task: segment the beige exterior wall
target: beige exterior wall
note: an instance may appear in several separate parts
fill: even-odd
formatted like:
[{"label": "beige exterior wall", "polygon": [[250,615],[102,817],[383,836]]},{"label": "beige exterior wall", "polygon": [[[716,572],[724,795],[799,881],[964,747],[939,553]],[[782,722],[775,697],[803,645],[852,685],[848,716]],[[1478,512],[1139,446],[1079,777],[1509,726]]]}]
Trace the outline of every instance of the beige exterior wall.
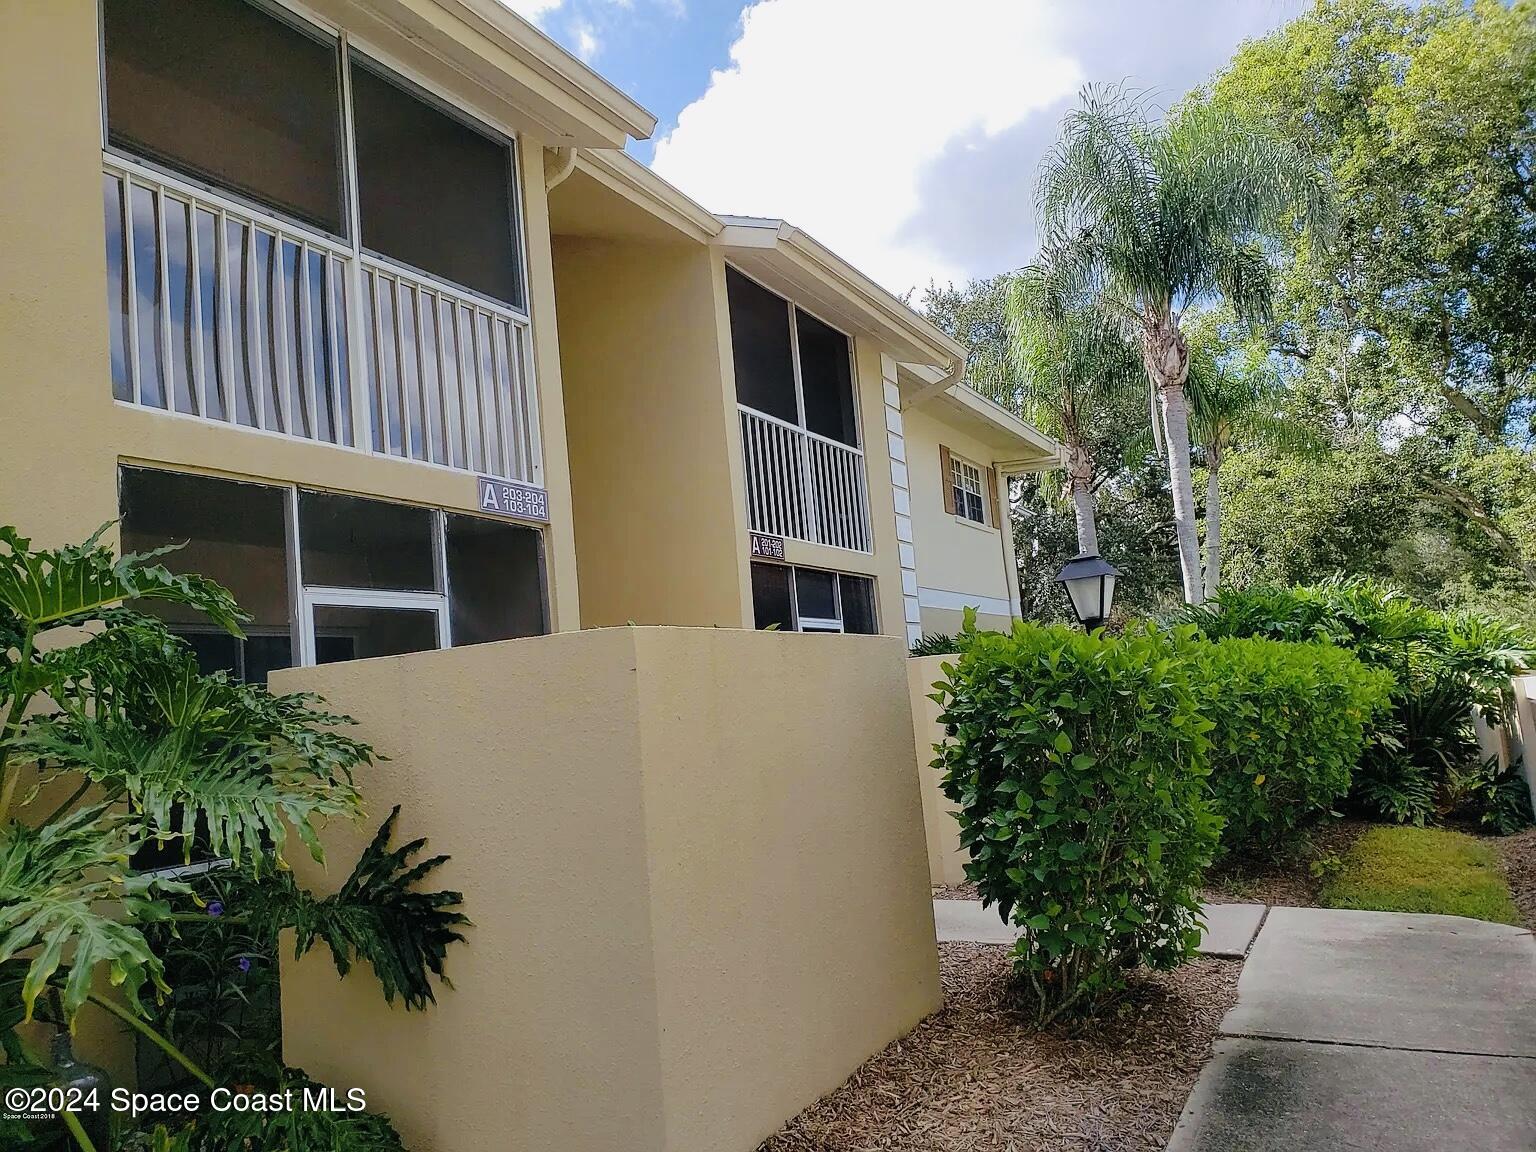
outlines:
[{"label": "beige exterior wall", "polygon": [[[748,1152],[794,1113],[835,1087],[860,1063],[940,1004],[902,645],[888,638],[843,639],[711,629],[611,629],[283,672],[274,679],[282,690],[314,689],[361,721],[361,733],[390,756],[358,781],[377,814],[403,803],[401,837],[428,835],[432,850],[453,856],[434,881],[463,891],[476,926],[448,958],[454,986],[426,1014],[387,1009],[366,970],[340,981],[324,955],[284,964],[285,1058],[331,1083],[364,1087],[413,1147],[449,1152],[502,1148],[580,1149],[584,1152]],[[330,830],[330,886],[338,885],[370,829]]]},{"label": "beige exterior wall", "polygon": [[745,566],[743,513],[732,487],[729,435],[736,411],[724,405],[720,384],[723,372],[710,249],[702,244],[658,244],[560,236],[555,243],[555,267],[578,561],[582,582],[583,627],[626,624],[750,626],[751,598],[744,599]]},{"label": "beige exterior wall", "polygon": [[908,659],[907,665],[912,721],[930,879],[933,885],[951,886],[965,883],[964,865],[968,857],[961,847],[954,815],[956,806],[944,796],[940,788],[941,773],[930,766],[935,756],[934,747],[944,739],[943,727],[938,723],[939,706],[929,698],[934,683],[943,679],[942,664],[956,657],[939,655]]},{"label": "beige exterior wall", "polygon": [[[0,349],[7,365],[0,379],[0,419],[11,434],[0,460],[0,523],[14,523],[42,545],[78,541],[118,515],[117,465],[126,462],[306,486],[469,512],[478,511],[473,474],[116,403],[112,398],[108,354],[96,4],[0,4],[0,140],[12,178],[0,199]],[[544,535],[552,627],[579,627],[574,538],[541,141],[525,136],[519,142],[529,287],[545,474],[552,520]]]},{"label": "beige exterior wall", "polygon": [[[1011,532],[994,525],[980,526],[945,511],[944,492],[949,478],[941,476],[939,445],[979,466],[984,473],[992,468],[993,449],[937,420],[919,407],[903,412],[912,513],[916,540],[918,583],[924,633],[957,633],[966,604],[977,607],[980,627],[1006,630],[1017,613],[1018,590],[1010,575],[1014,571]],[[1002,518],[1008,518],[1006,481],[993,472]]]},{"label": "beige exterior wall", "polygon": [[1536,806],[1536,675],[1514,678],[1512,683],[1515,702],[1515,714],[1510,725],[1511,745],[1511,755],[1521,758],[1522,768],[1531,791],[1533,806]]}]

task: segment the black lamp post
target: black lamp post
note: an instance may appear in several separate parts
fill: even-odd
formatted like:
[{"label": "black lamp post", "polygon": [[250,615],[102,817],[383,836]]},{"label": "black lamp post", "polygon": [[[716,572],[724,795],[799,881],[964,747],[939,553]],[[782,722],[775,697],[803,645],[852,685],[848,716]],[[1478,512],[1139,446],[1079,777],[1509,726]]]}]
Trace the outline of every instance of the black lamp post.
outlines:
[{"label": "black lamp post", "polygon": [[1074,612],[1084,629],[1090,631],[1103,625],[1109,617],[1119,570],[1095,553],[1077,555],[1065,565],[1056,579],[1065,586]]}]

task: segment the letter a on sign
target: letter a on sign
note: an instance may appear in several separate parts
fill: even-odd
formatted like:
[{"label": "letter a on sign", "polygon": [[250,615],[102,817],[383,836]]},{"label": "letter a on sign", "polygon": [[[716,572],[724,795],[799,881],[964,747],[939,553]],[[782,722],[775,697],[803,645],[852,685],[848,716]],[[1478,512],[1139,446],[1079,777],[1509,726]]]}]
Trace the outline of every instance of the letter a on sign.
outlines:
[{"label": "letter a on sign", "polygon": [[511,519],[549,522],[548,495],[545,489],[510,481],[481,476],[477,477],[480,511],[493,512]]}]

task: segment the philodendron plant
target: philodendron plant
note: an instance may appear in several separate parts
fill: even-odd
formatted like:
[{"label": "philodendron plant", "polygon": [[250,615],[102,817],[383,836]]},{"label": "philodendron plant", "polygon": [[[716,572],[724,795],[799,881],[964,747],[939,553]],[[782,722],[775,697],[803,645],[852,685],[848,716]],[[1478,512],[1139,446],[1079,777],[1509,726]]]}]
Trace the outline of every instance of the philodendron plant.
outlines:
[{"label": "philodendron plant", "polygon": [[[199,1067],[179,1048],[157,1009],[170,993],[160,950],[181,923],[206,921],[208,909],[187,881],[134,867],[141,848],[174,845],[228,862],[219,879],[242,892],[237,915],[253,935],[269,940],[291,927],[299,956],[323,941],[343,976],[360,958],[371,966],[387,999],[420,1010],[432,1003],[448,946],[461,939],[460,893],[420,891],[418,885],[445,857],[413,862],[423,840],[390,849],[391,815],[338,893],[321,899],[300,888],[286,865],[295,840],[317,861],[324,860],[316,823],[364,815],[352,772],[375,754],[312,694],[276,695],[220,674],[202,675],[192,651],[156,618],[132,609],[132,602],[155,599],[193,609],[237,637],[245,619],[227,590],[202,577],[172,574],[157,561],[166,550],[118,558],[95,536],[81,546],[39,550],[12,528],[0,526],[0,1054],[0,1089],[49,1083],[50,1059],[27,1044],[25,1024],[36,1017],[71,1030],[82,1007],[92,1004],[135,1031],[208,1089],[217,1074],[250,1083],[250,1069]],[[377,1115],[313,1113],[300,1118],[241,1118],[238,1135],[218,1115],[193,1118],[154,1135],[154,1146],[192,1151],[293,1148],[293,1123],[305,1124],[303,1146],[350,1152],[401,1147],[387,1121]],[[0,1146],[25,1148],[54,1138],[0,1113]],[[80,1150],[99,1152],[76,1116],[60,1117]],[[275,1064],[266,1078],[297,1084],[303,1075]]]}]

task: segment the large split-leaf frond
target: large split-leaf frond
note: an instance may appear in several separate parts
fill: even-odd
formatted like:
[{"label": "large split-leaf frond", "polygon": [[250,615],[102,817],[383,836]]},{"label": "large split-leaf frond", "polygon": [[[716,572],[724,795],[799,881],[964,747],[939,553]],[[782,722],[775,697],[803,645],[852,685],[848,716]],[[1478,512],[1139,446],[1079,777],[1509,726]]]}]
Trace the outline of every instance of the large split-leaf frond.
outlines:
[{"label": "large split-leaf frond", "polygon": [[411,863],[427,843],[419,838],[393,849],[389,845],[400,809],[396,806],[359,859],[349,878],[335,894],[318,901],[287,878],[284,886],[264,885],[265,915],[275,928],[294,928],[297,955],[303,955],[321,941],[329,948],[339,973],[345,976],[358,959],[367,961],[378,978],[387,1001],[400,997],[409,1009],[423,1009],[435,1001],[433,979],[449,984],[443,967],[448,946],[464,939],[459,930],[470,922],[458,909],[464,904],[460,891],[421,891],[418,884],[448,859],[440,855]]},{"label": "large split-leaf frond", "polygon": [[98,785],[109,799],[125,799],[151,838],[181,837],[190,851],[192,830],[201,826],[213,854],[259,860],[270,851],[281,861],[292,828],[318,859],[322,855],[315,825],[321,817],[355,818],[362,810],[351,769],[371,759],[371,748],[340,731],[350,721],[319,709],[310,695],[275,696],[261,687],[200,674],[190,651],[158,624],[140,618],[135,624],[112,628],[72,650],[59,666],[61,712],[28,720],[15,743],[17,757],[37,763],[45,774],[76,772]]},{"label": "large split-leaf frond", "polygon": [[147,981],[165,992],[160,963],[135,924],[158,919],[169,911],[160,897],[186,889],[176,882],[132,873],[128,862],[137,845],[131,838],[133,823],[102,804],[80,810],[36,829],[12,822],[0,826],[0,966],[21,958],[27,966],[19,991],[26,1019],[31,1019],[37,998],[62,970],[63,1011],[71,1020],[91,992],[95,971],[105,964],[113,984],[122,987],[131,1005],[138,1009],[138,993]]},{"label": "large split-leaf frond", "polygon": [[36,630],[86,621],[108,608],[134,598],[167,600],[193,608],[236,635],[246,618],[227,591],[212,581],[196,575],[178,575],[151,561],[175,549],[170,547],[118,557],[100,543],[105,526],[83,544],[56,549],[32,549],[31,542],[11,527],[0,525],[0,605]]}]

